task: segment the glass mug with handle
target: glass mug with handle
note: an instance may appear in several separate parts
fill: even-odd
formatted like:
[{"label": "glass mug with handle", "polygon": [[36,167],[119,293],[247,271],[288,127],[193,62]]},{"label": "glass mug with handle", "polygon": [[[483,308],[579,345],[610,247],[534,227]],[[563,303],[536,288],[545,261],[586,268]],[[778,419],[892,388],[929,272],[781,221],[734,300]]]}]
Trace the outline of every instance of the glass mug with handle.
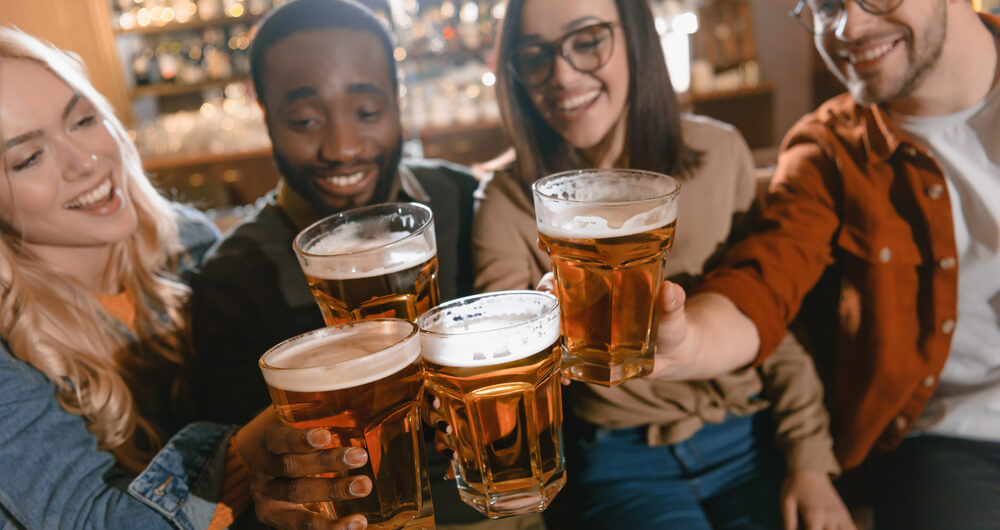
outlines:
[{"label": "glass mug with handle", "polygon": [[616,169],[588,169],[559,173],[537,180],[532,187],[540,243],[550,256],[558,297],[561,304],[564,341],[563,369],[574,379],[606,386],[612,386],[652,372],[656,338],[654,317],[657,293],[663,281],[665,263],[672,245],[676,226],[679,183],[669,176],[647,171]]},{"label": "glass mug with handle", "polygon": [[433,216],[429,207],[416,203],[388,203],[348,210],[325,218],[309,226],[296,236],[293,247],[311,290],[327,325],[369,318],[400,318],[413,321],[423,312],[439,303],[438,266]]},{"label": "glass mug with handle", "polygon": [[294,428],[327,428],[332,435],[332,447],[361,447],[369,453],[368,464],[342,475],[368,475],[374,484],[371,493],[364,498],[316,504],[318,511],[330,519],[336,519],[338,514],[362,513],[369,520],[369,529],[435,529],[422,432],[422,422],[418,406],[423,396],[424,374],[420,362],[420,342],[416,326],[410,321],[398,319],[372,319],[326,327],[299,335],[274,346],[260,358],[259,363],[276,411],[283,422]]},{"label": "glass mug with handle", "polygon": [[453,464],[459,493],[464,502],[491,518],[544,510],[566,483],[562,442],[562,408],[559,369],[561,357],[559,342],[559,302],[554,296],[536,291],[506,291],[461,298],[434,308],[420,317],[421,348],[428,390],[440,399],[440,413],[453,428],[448,440],[457,452]]}]

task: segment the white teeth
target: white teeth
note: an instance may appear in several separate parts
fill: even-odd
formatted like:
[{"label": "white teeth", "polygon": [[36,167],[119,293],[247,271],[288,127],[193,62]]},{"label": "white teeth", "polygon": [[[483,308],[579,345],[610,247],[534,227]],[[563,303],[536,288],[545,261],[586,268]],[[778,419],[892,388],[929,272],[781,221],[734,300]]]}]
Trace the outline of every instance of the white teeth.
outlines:
[{"label": "white teeth", "polygon": [[894,47],[894,43],[886,43],[857,54],[853,53],[848,53],[848,60],[853,64],[857,64],[862,62],[866,62],[874,60],[884,55]]},{"label": "white teeth", "polygon": [[99,186],[67,203],[63,206],[66,208],[76,209],[88,207],[104,199],[110,194],[113,185],[111,179],[107,177]]},{"label": "white teeth", "polygon": [[334,175],[328,176],[324,179],[329,183],[336,186],[350,186],[358,184],[365,176],[365,171],[359,171],[352,174],[344,176]]},{"label": "white teeth", "polygon": [[591,102],[597,98],[601,90],[596,89],[594,90],[577,96],[557,101],[557,108],[561,111],[571,111],[583,106]]}]

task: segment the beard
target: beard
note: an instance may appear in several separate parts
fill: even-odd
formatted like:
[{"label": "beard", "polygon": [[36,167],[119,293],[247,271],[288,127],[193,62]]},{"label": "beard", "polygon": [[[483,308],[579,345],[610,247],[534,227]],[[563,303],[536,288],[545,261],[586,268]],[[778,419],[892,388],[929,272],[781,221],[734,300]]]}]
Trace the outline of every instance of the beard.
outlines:
[{"label": "beard", "polygon": [[[868,81],[863,79],[842,80],[856,101],[863,105],[885,103],[894,100],[909,97],[920,85],[937,64],[942,54],[947,22],[947,9],[944,2],[938,2],[933,14],[925,19],[927,21],[919,30],[910,32],[910,45],[907,49],[908,67],[899,78]],[[837,71],[838,78],[844,75]]]},{"label": "beard", "polygon": [[401,159],[403,142],[400,135],[389,155],[382,154],[375,157],[373,161],[378,170],[374,191],[370,198],[363,204],[358,196],[345,197],[349,204],[342,206],[335,206],[328,203],[316,188],[315,180],[317,171],[308,166],[296,166],[278,151],[274,149],[273,156],[277,167],[286,184],[295,191],[314,208],[321,218],[349,209],[372,204],[378,204],[391,200],[388,196]]}]

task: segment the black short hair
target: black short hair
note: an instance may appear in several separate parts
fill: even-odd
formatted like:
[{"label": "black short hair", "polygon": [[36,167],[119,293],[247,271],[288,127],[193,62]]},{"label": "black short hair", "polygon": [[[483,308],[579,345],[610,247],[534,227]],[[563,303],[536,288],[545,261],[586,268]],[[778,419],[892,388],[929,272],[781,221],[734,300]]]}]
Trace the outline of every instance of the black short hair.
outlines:
[{"label": "black short hair", "polygon": [[261,22],[250,48],[251,77],[259,102],[264,103],[265,59],[267,51],[284,39],[299,33],[318,30],[339,28],[365,31],[373,34],[383,43],[390,67],[390,77],[393,87],[399,85],[393,52],[394,48],[391,35],[383,23],[371,10],[354,0],[291,0],[270,11]]}]

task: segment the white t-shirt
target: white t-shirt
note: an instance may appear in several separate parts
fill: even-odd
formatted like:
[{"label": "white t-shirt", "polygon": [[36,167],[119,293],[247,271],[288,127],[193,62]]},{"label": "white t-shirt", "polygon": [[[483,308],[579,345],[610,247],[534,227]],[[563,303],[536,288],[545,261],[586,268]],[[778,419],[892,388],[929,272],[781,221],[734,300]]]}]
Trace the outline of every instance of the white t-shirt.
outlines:
[{"label": "white t-shirt", "polygon": [[928,433],[969,438],[1000,441],[1000,83],[983,100],[972,108],[944,116],[914,117],[895,114],[894,118],[911,139],[927,148],[944,172],[952,211],[958,257],[958,316],[949,356],[940,377],[939,386],[912,430],[914,434]]}]

